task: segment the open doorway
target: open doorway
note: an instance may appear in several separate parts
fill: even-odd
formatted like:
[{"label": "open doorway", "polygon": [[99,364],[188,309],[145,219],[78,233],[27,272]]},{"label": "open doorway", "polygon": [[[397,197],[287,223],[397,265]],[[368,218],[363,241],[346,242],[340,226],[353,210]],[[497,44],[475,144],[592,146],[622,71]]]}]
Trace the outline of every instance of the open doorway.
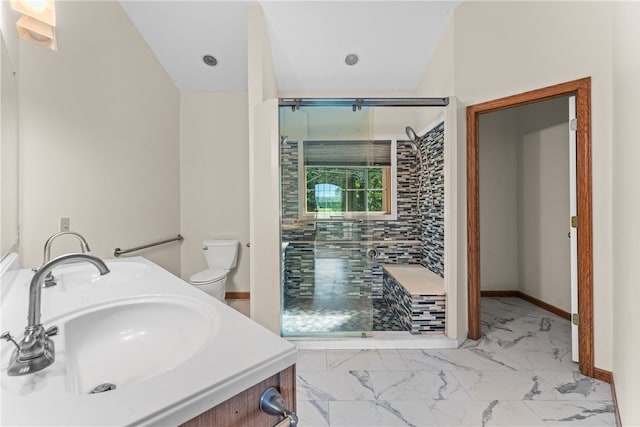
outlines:
[{"label": "open doorway", "polygon": [[[560,97],[484,114],[479,117],[479,156],[480,236],[480,275],[481,297],[518,297],[545,309],[534,311],[546,323],[540,329],[562,344],[554,347],[558,358],[578,361],[577,326],[571,326],[571,314],[577,312],[577,278],[577,260],[572,251],[575,233],[571,233],[572,199],[575,200],[575,141],[570,124],[573,97]],[[482,325],[489,325],[492,315],[485,311],[485,304],[498,304],[482,298]],[[513,299],[501,300],[505,304],[523,304]],[[552,312],[567,321],[559,321],[545,312]]]},{"label": "open doorway", "polygon": [[576,142],[577,234],[577,291],[579,319],[578,329],[579,349],[579,366],[582,373],[589,376],[594,376],[593,356],[593,313],[592,289],[593,283],[592,231],[591,167],[590,77],[471,106],[467,108],[467,173],[468,251],[469,339],[480,339],[480,305],[481,283],[480,244],[481,239],[480,224],[480,184],[479,173],[480,167],[479,144],[480,115],[562,97],[575,96],[577,116],[576,129]]}]

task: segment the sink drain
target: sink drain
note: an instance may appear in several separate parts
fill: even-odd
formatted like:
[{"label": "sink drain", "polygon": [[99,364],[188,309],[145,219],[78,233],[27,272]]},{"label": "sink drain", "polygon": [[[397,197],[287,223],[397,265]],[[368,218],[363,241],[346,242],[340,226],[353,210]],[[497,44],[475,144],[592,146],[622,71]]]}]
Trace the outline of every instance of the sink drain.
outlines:
[{"label": "sink drain", "polygon": [[95,387],[89,394],[94,394],[101,393],[109,391],[116,389],[116,385],[111,383],[104,383]]}]

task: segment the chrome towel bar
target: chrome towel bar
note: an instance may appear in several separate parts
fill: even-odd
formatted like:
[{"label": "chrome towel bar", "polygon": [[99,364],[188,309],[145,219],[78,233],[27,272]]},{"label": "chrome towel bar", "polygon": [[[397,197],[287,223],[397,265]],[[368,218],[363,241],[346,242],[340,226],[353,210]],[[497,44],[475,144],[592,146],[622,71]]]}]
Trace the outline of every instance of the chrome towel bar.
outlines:
[{"label": "chrome towel bar", "polygon": [[179,234],[175,237],[156,242],[127,249],[116,248],[114,251],[114,257],[118,257],[124,254],[145,249],[156,246],[176,241],[184,241],[184,237]]}]

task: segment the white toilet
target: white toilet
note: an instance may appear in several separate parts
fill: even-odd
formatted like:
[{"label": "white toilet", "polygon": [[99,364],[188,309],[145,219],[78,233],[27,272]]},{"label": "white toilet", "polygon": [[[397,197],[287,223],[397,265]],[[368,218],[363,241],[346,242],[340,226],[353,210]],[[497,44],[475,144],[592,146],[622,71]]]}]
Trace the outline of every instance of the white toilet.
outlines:
[{"label": "white toilet", "polygon": [[237,266],[237,262],[238,240],[206,240],[202,242],[204,255],[209,268],[208,269],[195,274],[190,277],[190,283],[197,288],[219,300],[225,303],[225,285],[228,272]]}]

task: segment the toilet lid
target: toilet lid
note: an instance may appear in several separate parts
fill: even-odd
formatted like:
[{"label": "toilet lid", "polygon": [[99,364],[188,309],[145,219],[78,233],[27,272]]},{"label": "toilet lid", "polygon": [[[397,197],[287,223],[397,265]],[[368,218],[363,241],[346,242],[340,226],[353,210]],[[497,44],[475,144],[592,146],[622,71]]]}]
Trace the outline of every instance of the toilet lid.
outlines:
[{"label": "toilet lid", "polygon": [[202,271],[191,276],[190,281],[192,283],[208,283],[216,281],[225,277],[227,273],[225,270],[211,269],[206,270]]}]

